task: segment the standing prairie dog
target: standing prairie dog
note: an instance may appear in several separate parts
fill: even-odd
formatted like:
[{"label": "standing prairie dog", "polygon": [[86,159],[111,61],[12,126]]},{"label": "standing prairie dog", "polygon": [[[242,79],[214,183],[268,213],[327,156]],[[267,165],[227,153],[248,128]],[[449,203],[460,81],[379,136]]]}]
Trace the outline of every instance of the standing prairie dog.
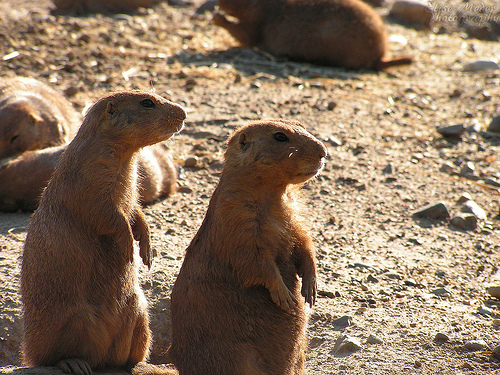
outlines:
[{"label": "standing prairie dog", "polygon": [[0,159],[19,154],[27,150],[35,150],[59,145],[67,142],[72,139],[77,130],[80,123],[80,116],[67,99],[59,93],[40,81],[31,78],[21,77],[5,78],[0,80]]},{"label": "standing prairie dog", "polygon": [[298,186],[314,176],[322,169],[327,152],[326,147],[295,121],[273,120],[252,123],[241,128],[229,139],[225,156],[225,165],[218,185],[211,198],[205,218],[198,232],[187,249],[185,258],[171,294],[172,343],[166,355],[182,375],[302,374],[304,369],[307,319],[304,302],[314,305],[316,295],[316,269],[313,243],[296,207],[295,197]]},{"label": "standing prairie dog", "polygon": [[25,332],[23,349],[26,364],[32,366],[58,366],[67,372],[88,375],[95,369],[130,369],[147,358],[151,340],[148,324],[147,303],[138,281],[138,266],[134,259],[134,240],[139,241],[139,253],[143,263],[150,267],[153,255],[150,243],[149,228],[137,200],[137,155],[140,148],[168,139],[182,128],[186,113],[180,106],[153,94],[138,92],[121,92],[102,98],[88,111],[77,134],[64,153],[42,197],[40,206],[31,218],[24,249],[21,274],[21,290],[24,307],[24,322]]},{"label": "standing prairie dog", "polygon": [[277,56],[285,56],[293,59],[343,67],[350,69],[363,69],[380,70],[393,66],[412,63],[411,57],[388,58],[388,43],[386,29],[380,16],[368,5],[359,0],[267,0],[263,1],[249,0],[218,0],[219,7],[225,14],[237,19],[236,21],[230,20],[221,13],[214,13],[214,23],[224,28],[245,47],[257,47]]}]

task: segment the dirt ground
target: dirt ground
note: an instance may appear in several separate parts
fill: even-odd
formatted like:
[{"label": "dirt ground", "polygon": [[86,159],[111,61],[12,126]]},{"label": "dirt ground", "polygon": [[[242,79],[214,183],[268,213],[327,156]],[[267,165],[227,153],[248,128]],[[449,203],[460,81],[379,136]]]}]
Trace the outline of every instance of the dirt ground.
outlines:
[{"label": "dirt ground", "polygon": [[[500,136],[485,131],[493,116],[499,115],[500,71],[465,72],[464,64],[481,59],[497,60],[500,56],[499,42],[473,39],[454,24],[455,10],[467,4],[483,8],[489,3],[450,1],[440,14],[443,18],[427,31],[387,21],[393,55],[413,55],[415,63],[383,72],[356,72],[277,59],[259,51],[241,49],[226,31],[211,24],[211,12],[195,14],[201,0],[182,5],[163,3],[130,15],[51,16],[49,0],[0,0],[0,76],[20,75],[39,78],[63,92],[80,111],[107,92],[125,89],[150,89],[188,108],[186,128],[169,143],[179,166],[179,193],[144,208],[152,230],[152,241],[159,255],[150,271],[143,269],[141,282],[149,300],[154,341],[151,361],[159,364],[170,339],[169,318],[169,294],[187,246],[199,227],[221,170],[224,142],[235,127],[262,118],[294,118],[326,143],[330,155],[323,173],[303,188],[303,198],[317,247],[319,298],[311,313],[309,329],[310,344],[306,365],[308,374],[500,374],[500,301],[488,295],[486,288],[500,285],[500,190],[486,181],[500,179]],[[0,372],[20,371],[21,307],[18,289],[21,255],[30,213],[0,213]],[[415,212],[428,204],[444,202],[453,218],[463,209],[458,199],[466,192],[485,211],[487,218],[480,218],[476,229],[460,230],[449,221],[414,217]],[[467,130],[458,138],[444,138],[436,128],[463,124]],[[457,174],[467,162],[474,169],[467,178]],[[346,335],[352,343],[337,350],[336,343]],[[184,167],[185,159],[196,156],[196,167]],[[377,10],[386,15],[388,5]],[[36,371],[56,374],[54,369]],[[494,13],[481,12],[487,18]]]}]

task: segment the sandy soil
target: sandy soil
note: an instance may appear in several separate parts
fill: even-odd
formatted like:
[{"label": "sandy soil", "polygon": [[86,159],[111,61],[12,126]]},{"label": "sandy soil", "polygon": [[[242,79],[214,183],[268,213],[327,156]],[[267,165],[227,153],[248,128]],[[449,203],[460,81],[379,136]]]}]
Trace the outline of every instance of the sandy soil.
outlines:
[{"label": "sandy soil", "polygon": [[[184,7],[163,3],[132,15],[50,16],[48,0],[0,0],[0,76],[22,75],[39,78],[64,92],[80,111],[107,92],[135,88],[149,90],[152,84],[157,93],[184,105],[189,112],[185,130],[170,142],[179,167],[181,192],[144,208],[152,230],[152,241],[159,255],[150,271],[143,270],[143,287],[149,299],[154,338],[151,361],[159,364],[170,339],[169,320],[169,294],[187,246],[201,222],[221,170],[224,142],[233,129],[252,120],[281,117],[297,119],[327,144],[330,156],[323,174],[303,188],[304,203],[318,249],[319,299],[311,314],[309,329],[310,343],[306,365],[308,374],[500,374],[498,351],[500,343],[500,301],[488,295],[486,287],[500,285],[500,191],[484,180],[500,178],[500,137],[485,131],[492,117],[499,114],[500,71],[463,72],[463,64],[480,59],[497,59],[500,55],[499,42],[473,39],[453,24],[454,13],[431,30],[418,30],[387,21],[393,55],[412,54],[416,63],[384,72],[355,72],[277,59],[258,51],[241,49],[225,31],[210,24],[211,13],[194,14],[201,0]],[[20,369],[21,307],[18,291],[19,269],[29,213],[0,214],[0,367],[0,372],[28,373]],[[443,201],[454,217],[464,208],[458,201],[465,192],[487,213],[474,230],[461,230],[444,221],[414,218],[413,213],[427,204]],[[437,127],[464,124],[467,130],[460,138],[445,139],[436,131]],[[468,161],[476,168],[469,178],[440,170],[445,162],[458,172]],[[336,351],[335,343],[345,335],[359,342],[359,348]],[[196,168],[184,168],[185,159],[197,157]],[[29,373],[55,373],[55,369],[38,369]],[[464,5],[459,1],[449,1],[453,9]],[[391,163],[393,173],[384,168]],[[378,9],[387,14],[388,6]],[[438,333],[446,339],[435,340]]]}]

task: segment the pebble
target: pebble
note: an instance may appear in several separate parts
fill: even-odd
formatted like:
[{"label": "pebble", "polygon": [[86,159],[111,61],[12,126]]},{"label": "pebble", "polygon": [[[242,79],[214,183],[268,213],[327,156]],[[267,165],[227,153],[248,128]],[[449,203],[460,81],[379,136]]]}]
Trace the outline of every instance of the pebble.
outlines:
[{"label": "pebble", "polygon": [[470,351],[475,351],[484,350],[487,346],[486,342],[483,340],[469,340],[464,344],[464,348]]},{"label": "pebble", "polygon": [[494,117],[493,118],[489,125],[487,129],[488,132],[500,133],[500,115],[498,115]]},{"label": "pebble", "polygon": [[436,129],[438,133],[442,135],[444,137],[459,137],[464,133],[466,129],[464,124],[456,124],[458,125],[453,125],[449,126],[439,127]]},{"label": "pebble", "polygon": [[453,175],[453,174],[457,174],[457,170],[455,166],[450,162],[444,162],[440,168],[440,171],[445,173]]},{"label": "pebble", "polygon": [[192,168],[196,167],[198,160],[199,159],[195,156],[193,157],[189,157],[185,160],[184,165],[184,167],[191,168]]},{"label": "pebble", "polygon": [[451,296],[451,292],[444,288],[439,288],[434,290],[433,290],[429,293],[431,293],[438,296],[447,297]]},{"label": "pebble", "polygon": [[339,318],[332,321],[332,325],[338,327],[347,327],[352,325],[352,317],[350,316],[343,316]]},{"label": "pebble", "polygon": [[190,188],[186,186],[180,186],[182,187],[178,187],[177,191],[181,193],[188,193],[188,194],[193,192],[194,191]]},{"label": "pebble", "polygon": [[488,287],[486,290],[486,291],[489,295],[498,299],[500,299],[500,286],[495,286],[491,287]]},{"label": "pebble", "polygon": [[500,345],[496,346],[492,351],[492,354],[497,357],[500,358]]},{"label": "pebble", "polygon": [[464,203],[472,199],[471,195],[467,192],[464,192],[460,197],[457,202],[460,203]]},{"label": "pebble", "polygon": [[422,2],[413,0],[398,0],[393,3],[390,11],[389,16],[396,18],[404,22],[417,25],[422,26],[428,27],[433,16],[433,8],[426,4]]},{"label": "pebble", "polygon": [[449,336],[443,333],[439,333],[439,332],[435,335],[434,340],[434,341],[445,342],[449,341]]},{"label": "pebble", "polygon": [[333,354],[342,353],[351,353],[360,350],[362,347],[360,341],[356,338],[351,336],[345,335],[341,335],[336,341],[334,347],[332,351]]},{"label": "pebble", "polygon": [[327,108],[327,109],[331,111],[335,109],[337,107],[337,103],[334,101],[330,101],[329,103],[328,101]]},{"label": "pebble", "polygon": [[496,187],[500,187],[500,181],[498,179],[486,177],[486,178],[483,179],[485,184],[490,185]]},{"label": "pebble", "polygon": [[475,230],[478,226],[478,219],[475,215],[471,214],[458,214],[458,215],[452,218],[450,222],[451,225],[457,228],[464,230]]},{"label": "pebble", "polygon": [[379,281],[380,280],[371,274],[370,273],[367,277],[366,281],[372,283],[378,283]]},{"label": "pebble", "polygon": [[460,175],[463,176],[467,176],[475,173],[475,167],[473,163],[471,162],[466,162],[462,167],[460,171]]},{"label": "pebble", "polygon": [[487,216],[485,211],[478,204],[471,200],[469,200],[464,203],[462,210],[464,212],[473,214],[479,220],[486,220]]},{"label": "pebble", "polygon": [[377,336],[372,334],[370,334],[366,341],[367,344],[382,344],[383,342],[384,341]]},{"label": "pebble", "polygon": [[445,220],[451,217],[449,212],[446,206],[442,201],[437,203],[428,205],[422,208],[413,214],[413,215],[417,217],[434,219],[441,220]]},{"label": "pebble", "polygon": [[496,70],[500,69],[500,66],[495,61],[489,60],[475,60],[477,61],[470,62],[464,65],[463,68],[464,71],[479,71]]},{"label": "pebble", "polygon": [[491,318],[494,314],[492,310],[493,309],[488,308],[487,306],[481,305],[478,310],[478,313],[482,315],[484,315]]},{"label": "pebble", "polygon": [[386,167],[382,170],[383,174],[392,174],[394,171],[394,164],[391,162],[386,165]]}]

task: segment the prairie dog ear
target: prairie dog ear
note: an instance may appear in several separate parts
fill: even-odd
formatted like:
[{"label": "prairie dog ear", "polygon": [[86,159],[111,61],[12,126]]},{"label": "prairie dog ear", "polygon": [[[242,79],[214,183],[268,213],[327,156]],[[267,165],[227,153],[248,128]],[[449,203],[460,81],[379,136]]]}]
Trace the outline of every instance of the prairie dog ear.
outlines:
[{"label": "prairie dog ear", "polygon": [[31,125],[35,125],[37,123],[43,122],[43,118],[41,117],[37,114],[33,112],[32,111],[29,115],[29,121]]},{"label": "prairie dog ear", "polygon": [[239,135],[238,142],[240,146],[240,149],[245,150],[249,147],[249,141],[248,143],[247,137],[245,133],[242,133]]},{"label": "prairie dog ear", "polygon": [[113,107],[114,107],[114,103],[111,101],[110,100],[107,104],[106,112],[109,114],[114,114],[115,110]]}]

